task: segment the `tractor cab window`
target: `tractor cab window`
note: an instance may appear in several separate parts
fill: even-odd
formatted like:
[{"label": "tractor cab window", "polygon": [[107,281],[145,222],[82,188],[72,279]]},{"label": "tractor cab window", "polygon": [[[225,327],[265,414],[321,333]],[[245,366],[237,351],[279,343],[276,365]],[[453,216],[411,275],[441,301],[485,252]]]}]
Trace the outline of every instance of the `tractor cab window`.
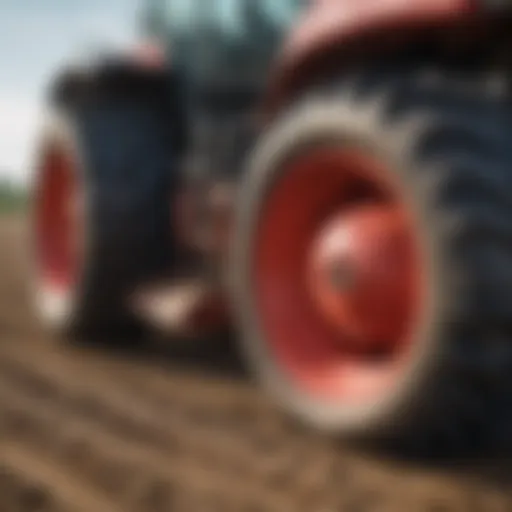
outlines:
[{"label": "tractor cab window", "polygon": [[164,37],[169,44],[171,60],[184,78],[184,100],[187,104],[187,114],[190,118],[189,150],[193,162],[189,167],[202,175],[234,174],[242,167],[241,163],[255,136],[252,113],[266,82],[270,65],[274,58],[284,36],[300,15],[308,0],[152,0],[155,10],[159,37]]},{"label": "tractor cab window", "polygon": [[228,80],[254,81],[263,76],[283,36],[299,15],[307,0],[162,0],[165,4],[165,21],[172,53],[196,79],[209,81]]}]

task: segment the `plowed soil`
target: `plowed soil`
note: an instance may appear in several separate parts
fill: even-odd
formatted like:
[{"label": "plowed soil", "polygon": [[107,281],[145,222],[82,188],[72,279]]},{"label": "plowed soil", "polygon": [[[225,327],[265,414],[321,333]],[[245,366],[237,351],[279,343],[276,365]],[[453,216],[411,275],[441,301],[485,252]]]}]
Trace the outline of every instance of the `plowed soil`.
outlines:
[{"label": "plowed soil", "polygon": [[207,344],[199,348],[164,348],[149,341],[142,349],[121,351],[103,346],[89,347],[62,344],[42,333],[31,315],[26,292],[25,240],[26,228],[21,219],[3,219],[0,228],[0,512],[28,511],[261,512],[391,512],[512,511],[512,476],[505,452],[499,458],[433,467],[418,462],[400,462],[344,447],[338,442],[309,432],[284,416],[247,380],[233,352],[227,349],[219,351]]}]

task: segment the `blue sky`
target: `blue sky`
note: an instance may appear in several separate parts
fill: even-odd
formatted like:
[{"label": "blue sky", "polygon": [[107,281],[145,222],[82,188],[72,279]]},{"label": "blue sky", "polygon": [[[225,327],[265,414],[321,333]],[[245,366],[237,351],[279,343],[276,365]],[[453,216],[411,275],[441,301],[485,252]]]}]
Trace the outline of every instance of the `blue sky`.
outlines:
[{"label": "blue sky", "polygon": [[97,44],[121,44],[132,41],[135,37],[137,12],[142,0],[0,0],[0,177],[7,175],[17,181],[26,181],[30,172],[30,164],[40,119],[42,96],[49,79],[66,58]]}]

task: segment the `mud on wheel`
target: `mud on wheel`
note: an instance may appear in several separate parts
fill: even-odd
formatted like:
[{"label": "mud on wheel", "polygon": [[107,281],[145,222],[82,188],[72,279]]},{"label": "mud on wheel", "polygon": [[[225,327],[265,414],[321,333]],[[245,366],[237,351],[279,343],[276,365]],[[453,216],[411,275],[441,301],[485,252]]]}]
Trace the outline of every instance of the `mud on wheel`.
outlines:
[{"label": "mud on wheel", "polygon": [[505,375],[511,370],[512,352],[508,322],[512,300],[512,195],[511,156],[512,110],[504,98],[487,86],[486,74],[471,70],[454,77],[440,69],[419,70],[416,65],[356,73],[310,92],[273,125],[255,152],[241,194],[234,257],[236,272],[234,290],[245,352],[260,381],[293,413],[318,428],[368,440],[398,441],[402,447],[430,451],[475,448],[495,435],[494,426],[503,423],[510,396]]}]

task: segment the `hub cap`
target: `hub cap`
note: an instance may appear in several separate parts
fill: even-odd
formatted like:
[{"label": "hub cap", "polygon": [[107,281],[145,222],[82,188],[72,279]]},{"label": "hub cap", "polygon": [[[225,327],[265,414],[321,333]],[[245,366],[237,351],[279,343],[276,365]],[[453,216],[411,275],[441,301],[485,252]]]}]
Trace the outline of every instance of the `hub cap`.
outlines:
[{"label": "hub cap", "polygon": [[411,255],[408,247],[407,234],[404,219],[386,205],[372,205],[351,208],[348,212],[342,212],[326,223],[313,243],[309,263],[309,285],[313,300],[325,320],[340,333],[340,343],[356,350],[387,350],[405,334],[406,320],[404,314],[411,300]]}]

